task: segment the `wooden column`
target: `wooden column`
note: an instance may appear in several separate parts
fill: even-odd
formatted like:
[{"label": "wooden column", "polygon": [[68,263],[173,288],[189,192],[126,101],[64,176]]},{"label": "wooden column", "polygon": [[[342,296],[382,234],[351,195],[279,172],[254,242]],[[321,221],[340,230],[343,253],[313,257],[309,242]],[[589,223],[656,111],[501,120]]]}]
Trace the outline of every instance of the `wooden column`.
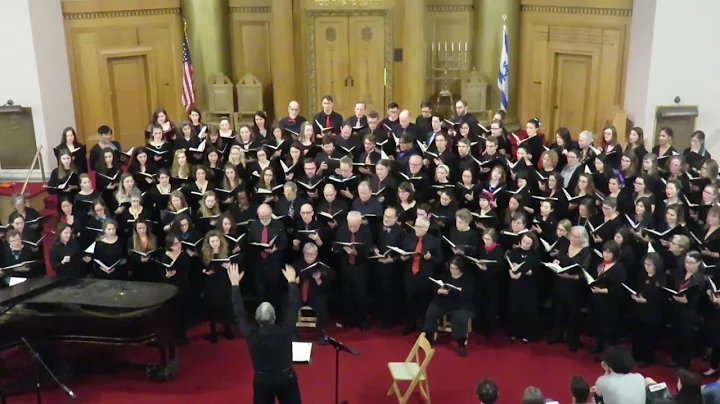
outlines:
[{"label": "wooden column", "polygon": [[401,105],[401,109],[408,109],[411,113],[411,117],[419,114],[420,104],[425,98],[425,81],[424,28],[425,0],[405,0],[404,4],[403,55],[403,61],[400,74],[403,78],[404,99]]},{"label": "wooden column", "polygon": [[[520,0],[475,0],[474,7],[475,13],[474,18],[473,65],[483,76],[489,84],[488,99],[488,109],[496,110],[500,108],[500,93],[497,83],[502,46],[502,40],[503,24],[506,24],[508,32],[509,78],[508,84],[509,92],[508,115],[514,117],[518,109],[518,93],[519,72],[518,65],[520,38]],[[507,20],[502,20],[505,14]]]},{"label": "wooden column", "polygon": [[296,91],[296,82],[294,56],[293,8],[291,0],[271,0],[271,9],[270,37],[271,41],[271,68],[273,95],[274,115],[276,119],[287,115],[287,104],[293,100],[298,100],[299,95]]},{"label": "wooden column", "polygon": [[206,109],[208,105],[208,82],[219,73],[230,76],[229,15],[229,5],[228,0],[182,0],[181,7],[183,17],[187,22],[187,30],[193,64],[196,92],[196,105],[201,109]]}]

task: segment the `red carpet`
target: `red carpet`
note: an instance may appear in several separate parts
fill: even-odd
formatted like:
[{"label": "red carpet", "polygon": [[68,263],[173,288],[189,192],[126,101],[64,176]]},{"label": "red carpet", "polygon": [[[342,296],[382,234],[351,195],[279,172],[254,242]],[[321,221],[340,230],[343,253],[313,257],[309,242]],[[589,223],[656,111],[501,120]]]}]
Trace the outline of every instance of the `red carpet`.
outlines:
[{"label": "red carpet", "polygon": [[[474,390],[477,382],[484,377],[491,377],[499,384],[501,403],[519,402],[525,387],[532,385],[539,387],[546,395],[564,403],[569,402],[568,386],[571,375],[582,375],[592,383],[603,372],[599,364],[594,362],[587,350],[570,355],[562,345],[512,343],[499,335],[490,342],[473,340],[469,347],[469,357],[459,358],[450,343],[436,345],[437,351],[429,367],[429,375],[431,396],[436,403],[475,403]],[[67,382],[82,402],[99,404],[144,403],[250,403],[252,395],[252,369],[244,340],[222,340],[215,346],[201,338],[207,330],[203,325],[192,332],[192,343],[179,351],[180,371],[175,381],[160,384],[146,380],[142,371],[132,371],[111,375],[93,376]],[[416,337],[401,337],[396,330],[388,331],[373,330],[366,332],[338,330],[332,334],[362,353],[360,357],[341,356],[340,398],[355,403],[392,403],[397,401],[385,395],[391,383],[386,361],[404,361]],[[334,350],[327,346],[315,346],[312,365],[296,365],[304,403],[331,403],[334,392]],[[155,360],[155,352],[148,347],[122,348],[125,355],[137,360]],[[643,374],[661,380],[674,381],[670,370],[658,367],[644,369]],[[44,402],[66,402],[59,389],[44,391]],[[9,403],[35,403],[34,394],[10,398]],[[17,351],[12,356],[24,362],[27,354]],[[422,402],[417,395],[413,402]],[[97,355],[109,355],[101,350]]]}]

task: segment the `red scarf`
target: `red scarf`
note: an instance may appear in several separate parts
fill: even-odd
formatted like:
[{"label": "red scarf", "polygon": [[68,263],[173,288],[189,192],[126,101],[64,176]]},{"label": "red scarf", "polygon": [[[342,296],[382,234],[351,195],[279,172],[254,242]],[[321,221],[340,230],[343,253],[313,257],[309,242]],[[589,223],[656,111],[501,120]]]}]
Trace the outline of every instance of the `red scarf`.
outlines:
[{"label": "red scarf", "polygon": [[493,242],[492,244],[488,245],[487,244],[485,245],[484,246],[486,252],[490,252],[490,251],[494,250],[497,245],[497,242]]},{"label": "red scarf", "polygon": [[607,266],[608,266],[614,263],[613,261],[604,261],[599,265],[598,270],[598,275],[599,275],[605,272]]}]

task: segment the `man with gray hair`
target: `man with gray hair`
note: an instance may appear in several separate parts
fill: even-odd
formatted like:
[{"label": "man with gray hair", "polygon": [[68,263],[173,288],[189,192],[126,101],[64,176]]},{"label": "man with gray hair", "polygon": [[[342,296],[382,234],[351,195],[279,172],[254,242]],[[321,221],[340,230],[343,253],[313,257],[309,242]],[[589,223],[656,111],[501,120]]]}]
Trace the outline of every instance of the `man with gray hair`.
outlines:
[{"label": "man with gray hair", "polygon": [[299,272],[300,276],[300,296],[302,304],[310,306],[314,312],[317,319],[315,328],[315,332],[318,344],[326,345],[326,342],[324,330],[328,320],[328,302],[331,284],[334,278],[334,270],[318,259],[318,246],[312,242],[306,242],[302,249],[302,258],[295,261],[294,266]]},{"label": "man with gray hair", "polygon": [[248,320],[239,284],[244,275],[244,271],[239,270],[238,264],[232,264],[227,272],[232,288],[232,299],[233,309],[240,332],[245,336],[249,350],[255,374],[253,382],[253,403],[275,402],[276,397],[281,404],[300,404],[301,400],[297,378],[292,366],[292,341],[296,334],[296,328],[297,315],[300,305],[296,271],[292,266],[286,265],[282,272],[288,290],[287,313],[283,322],[277,324],[275,309],[269,302],[262,302],[258,307],[255,314],[257,325],[252,324]]},{"label": "man with gray hair", "polygon": [[291,101],[288,106],[288,116],[281,118],[279,122],[279,126],[283,128],[295,137],[299,137],[300,130],[302,123],[306,122],[306,118],[300,115],[299,114],[300,108],[300,104],[296,101]]},{"label": "man with gray hair", "polygon": [[442,263],[442,249],[439,239],[428,233],[430,222],[427,217],[422,216],[415,219],[415,234],[408,234],[403,242],[401,259],[404,263],[405,269],[404,277],[406,298],[406,304],[402,334],[408,335],[417,330],[418,323],[425,314],[432,295],[431,287],[432,283],[427,278],[434,275],[436,266]]},{"label": "man with gray hair", "polygon": [[363,331],[368,328],[367,317],[367,290],[368,274],[367,257],[373,243],[371,233],[368,227],[362,224],[362,214],[357,211],[350,211],[347,216],[347,223],[338,230],[332,252],[339,254],[342,288],[344,299],[343,316],[344,314],[343,325],[347,327],[359,326]]},{"label": "man with gray hair", "polygon": [[526,388],[523,394],[522,403],[525,404],[545,404],[545,399],[542,393],[539,388],[532,386]]},{"label": "man with gray hair", "polygon": [[251,222],[248,228],[248,241],[251,247],[250,261],[254,269],[253,276],[258,299],[269,300],[277,299],[284,294],[284,288],[281,284],[282,277],[281,272],[283,265],[283,256],[288,245],[286,233],[281,223],[272,218],[272,208],[266,204],[262,204],[257,209],[258,220]]}]

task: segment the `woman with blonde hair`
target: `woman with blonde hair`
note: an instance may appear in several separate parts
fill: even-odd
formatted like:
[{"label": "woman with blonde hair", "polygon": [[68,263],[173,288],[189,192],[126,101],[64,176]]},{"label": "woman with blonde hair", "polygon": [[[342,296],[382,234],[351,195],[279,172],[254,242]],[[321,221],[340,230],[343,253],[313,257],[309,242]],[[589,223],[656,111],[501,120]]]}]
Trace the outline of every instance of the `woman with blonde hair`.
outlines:
[{"label": "woman with blonde hair", "polygon": [[174,188],[178,188],[190,181],[191,167],[187,158],[187,154],[185,149],[176,149],[174,155],[172,165],[170,171],[171,183]]}]

